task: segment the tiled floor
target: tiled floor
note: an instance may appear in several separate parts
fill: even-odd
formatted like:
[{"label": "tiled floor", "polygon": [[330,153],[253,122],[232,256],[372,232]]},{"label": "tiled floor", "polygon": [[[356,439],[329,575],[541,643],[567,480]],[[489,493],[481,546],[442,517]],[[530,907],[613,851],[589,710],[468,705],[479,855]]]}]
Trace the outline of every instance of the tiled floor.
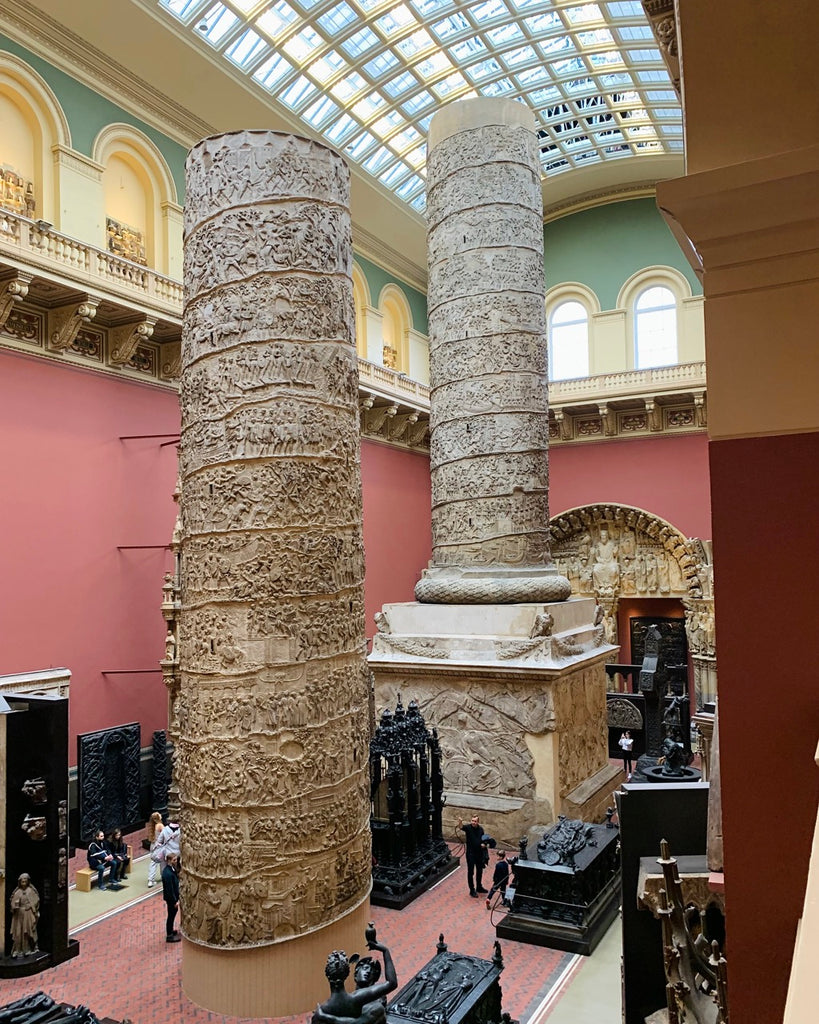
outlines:
[{"label": "tiled floor", "polygon": [[[164,942],[164,905],[158,888],[147,889],[148,858],[139,856],[139,836],[132,840],[137,855],[127,890],[84,893],[70,891],[70,917],[72,933],[80,942],[80,956],[36,978],[0,982],[0,1005],[41,988],[58,1000],[90,1006],[98,1016],[130,1017],[135,1024],[241,1024],[240,1019],[210,1012],[191,1003],[182,992],[180,975],[181,945]],[[619,1020],[619,929],[617,922],[592,958],[578,957],[532,945],[502,941],[505,968],[501,979],[504,1009],[523,1024],[587,1024],[617,1024]],[[463,866],[402,911],[372,908],[379,939],[391,947],[401,985],[434,955],[440,931],[452,950],[491,959],[498,911],[487,911],[483,900],[469,899]],[[287,1019],[290,1024],[306,1024],[310,1016]],[[80,853],[76,866],[84,866],[84,854]]]}]

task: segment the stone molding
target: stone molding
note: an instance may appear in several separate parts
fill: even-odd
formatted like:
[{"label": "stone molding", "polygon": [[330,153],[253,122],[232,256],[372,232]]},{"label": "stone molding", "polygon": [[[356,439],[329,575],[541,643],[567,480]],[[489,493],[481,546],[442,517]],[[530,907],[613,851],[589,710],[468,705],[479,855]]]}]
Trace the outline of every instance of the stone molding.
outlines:
[{"label": "stone molding", "polygon": [[56,144],[51,147],[55,163],[74,171],[97,183],[101,182],[103,173],[105,169],[104,165],[87,157],[77,151],[60,144]]}]

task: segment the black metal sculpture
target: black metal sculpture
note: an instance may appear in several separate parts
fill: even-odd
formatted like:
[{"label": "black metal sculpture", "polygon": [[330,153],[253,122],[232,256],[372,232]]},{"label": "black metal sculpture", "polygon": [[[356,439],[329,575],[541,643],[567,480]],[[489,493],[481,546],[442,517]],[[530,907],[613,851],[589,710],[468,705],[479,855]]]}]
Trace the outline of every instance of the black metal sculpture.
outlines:
[{"label": "black metal sculpture", "polygon": [[436,947],[436,955],[415,975],[387,1005],[387,1024],[404,1024],[408,1021],[420,1024],[485,1024],[505,1022],[512,1024],[508,1014],[504,1014],[501,1007],[502,993],[499,978],[504,966],[499,942],[495,941],[492,960],[487,960],[448,951],[442,934]]},{"label": "black metal sculpture", "polygon": [[[325,971],[330,987],[330,997],[318,1006],[312,1017],[312,1024],[386,1024],[386,995],[397,987],[397,979],[389,948],[377,942],[375,927],[371,922],[365,933],[368,949],[383,953],[385,980],[379,983],[381,968],[380,963],[372,957],[361,958],[356,954],[348,958],[343,951],[335,950],[329,954]],[[351,965],[354,965],[355,990],[348,993],[345,983],[349,975]]]},{"label": "black metal sculpture", "polygon": [[152,738],[153,769],[152,780],[152,796],[151,809],[165,815],[168,810],[168,795],[170,780],[170,768],[168,754],[167,734],[164,730],[154,731]]},{"label": "black metal sculpture", "polygon": [[373,881],[371,903],[401,909],[458,865],[442,835],[443,781],[440,746],[436,731],[427,729],[417,703],[413,699],[405,711],[399,697],[395,712],[385,709],[370,744],[371,818],[373,858]]},{"label": "black metal sculpture", "polygon": [[500,937],[588,955],[593,951],[618,911],[620,866],[618,846],[619,831],[608,814],[604,824],[589,824],[561,816],[537,844],[536,857],[530,855],[526,836],[520,840],[520,854],[513,866],[513,880],[506,893],[512,909],[498,922],[496,933]]}]

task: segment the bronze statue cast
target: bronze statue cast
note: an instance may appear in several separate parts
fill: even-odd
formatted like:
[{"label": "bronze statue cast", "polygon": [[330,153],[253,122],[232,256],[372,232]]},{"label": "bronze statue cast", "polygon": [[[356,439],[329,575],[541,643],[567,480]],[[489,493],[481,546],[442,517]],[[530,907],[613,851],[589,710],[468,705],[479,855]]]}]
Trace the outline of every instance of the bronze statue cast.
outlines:
[{"label": "bronze statue cast", "polygon": [[[397,987],[397,978],[389,949],[377,941],[375,928],[371,922],[365,933],[368,950],[381,952],[383,956],[385,980],[379,983],[381,968],[380,961],[368,956],[361,958],[356,954],[348,958],[344,951],[334,950],[328,957],[325,971],[330,987],[330,995],[326,1002],[318,1006],[312,1018],[312,1024],[386,1024],[386,996]],[[349,975],[351,965],[354,965],[355,990],[349,993],[344,986]]]}]

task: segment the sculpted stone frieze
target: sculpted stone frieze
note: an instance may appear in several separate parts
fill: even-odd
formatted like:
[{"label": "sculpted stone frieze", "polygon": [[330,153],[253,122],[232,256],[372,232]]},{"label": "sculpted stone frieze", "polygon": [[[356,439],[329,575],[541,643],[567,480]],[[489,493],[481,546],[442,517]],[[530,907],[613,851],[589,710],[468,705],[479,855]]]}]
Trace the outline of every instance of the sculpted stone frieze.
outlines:
[{"label": "sculpted stone frieze", "polygon": [[340,282],[290,274],[274,276],[261,275],[192,297],[186,307],[186,331],[198,348],[192,354],[192,361],[200,355],[218,348],[227,349],[244,342],[268,341],[277,339],[297,341],[350,340],[354,314],[352,301]]},{"label": "sculpted stone frieze", "polygon": [[548,395],[542,377],[534,372],[510,371],[492,389],[487,389],[482,381],[477,379],[459,380],[446,383],[435,381],[436,400],[430,416],[430,424],[436,429],[451,421],[493,413],[508,413],[520,410],[529,413],[540,413],[548,418]]},{"label": "sculpted stone frieze", "polygon": [[[205,467],[188,480],[186,522],[192,532],[201,532],[205,527],[207,510],[209,526],[224,529],[230,526],[236,530],[297,528],[308,526],[320,513],[328,517],[328,523],[341,527],[358,520],[361,514],[360,496],[348,477],[335,472],[332,465],[317,461],[297,462],[279,460],[263,463],[251,463],[238,475],[221,465]],[[213,508],[208,508],[213,498]]]},{"label": "sculpted stone frieze", "polygon": [[531,172],[536,167],[539,156],[536,139],[533,133],[520,132],[503,125],[485,125],[457,134],[457,145],[442,144],[431,149],[428,161],[430,178],[442,180],[457,173],[486,165],[491,168],[496,164],[518,163]]},{"label": "sculpted stone frieze", "polygon": [[188,161],[185,279],[187,298],[182,358],[181,521],[181,607],[178,623],[179,690],[175,702],[175,774],[184,818],[183,930],[190,941],[218,948],[272,944],[325,926],[363,902],[369,889],[368,713],[369,691],[365,655],[357,364],[354,346],[348,171],[340,157],[317,143],[271,132],[241,132],[205,140],[193,149]]},{"label": "sculpted stone frieze", "polygon": [[449,175],[446,171],[439,183],[438,178],[440,163],[429,158],[427,169],[429,183],[427,195],[428,223],[434,228],[441,221],[456,213],[476,207],[506,205],[528,210],[541,217],[542,197],[540,181],[531,168],[519,163],[507,161],[499,161],[475,167],[463,167],[455,174]]},{"label": "sculpted stone frieze", "polygon": [[[430,334],[430,451],[433,488],[433,559],[414,591],[420,602],[466,604],[566,599],[570,593],[568,581],[559,576],[548,553],[548,414],[541,191],[536,134],[525,112],[497,100],[473,99],[440,110],[431,126],[427,184],[428,254],[428,303]],[[493,579],[472,570],[493,565]]]},{"label": "sculpted stone frieze", "polygon": [[500,413],[495,416],[446,422],[432,432],[430,450],[436,465],[474,455],[504,454],[532,450],[548,440],[548,417],[544,412],[530,411],[523,413]]},{"label": "sculpted stone frieze", "polygon": [[471,252],[455,256],[429,268],[429,290],[435,297],[435,308],[457,296],[485,294],[488,281],[497,291],[510,290],[538,292],[543,286],[543,268],[534,258],[538,250],[516,249],[511,245],[499,251],[494,250]]},{"label": "sculpted stone frieze", "polygon": [[536,453],[520,452],[506,455],[501,464],[494,455],[475,456],[468,460],[445,463],[438,466],[432,480],[432,507],[452,501],[452,496],[477,487],[486,497],[509,495],[525,479],[527,491],[535,492],[548,489],[548,470],[538,458]]},{"label": "sculpted stone frieze", "polygon": [[[434,324],[430,326],[430,352],[444,343],[447,347],[447,361],[437,368],[446,380],[447,362],[452,358],[462,365],[466,359],[475,357],[475,337],[493,337],[493,345],[481,354],[481,366],[488,372],[498,372],[505,369],[508,359],[516,366],[535,368],[537,372],[546,372],[545,309],[542,298],[538,294],[526,293],[518,294],[510,293],[500,307],[493,295],[455,297],[437,310]],[[450,379],[457,379],[465,374],[452,371]]]}]

